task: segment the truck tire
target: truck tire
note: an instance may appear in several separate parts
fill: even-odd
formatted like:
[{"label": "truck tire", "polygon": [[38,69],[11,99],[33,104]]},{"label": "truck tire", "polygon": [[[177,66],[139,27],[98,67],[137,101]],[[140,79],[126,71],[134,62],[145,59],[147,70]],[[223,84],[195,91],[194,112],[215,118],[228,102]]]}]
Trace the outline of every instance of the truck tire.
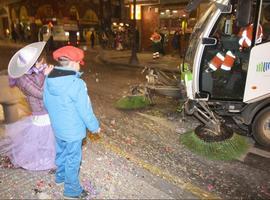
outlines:
[{"label": "truck tire", "polygon": [[259,144],[265,147],[270,147],[270,107],[266,107],[258,113],[254,120],[252,127],[252,132],[255,139]]}]

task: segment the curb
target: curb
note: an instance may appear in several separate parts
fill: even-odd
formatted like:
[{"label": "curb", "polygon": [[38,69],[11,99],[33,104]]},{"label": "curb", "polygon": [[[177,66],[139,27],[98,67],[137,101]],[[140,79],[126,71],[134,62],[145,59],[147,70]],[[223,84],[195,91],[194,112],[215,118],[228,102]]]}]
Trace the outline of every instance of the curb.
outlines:
[{"label": "curb", "polygon": [[[99,57],[99,60],[105,64],[117,65],[129,67],[133,67],[140,68],[142,69],[148,65],[150,65],[146,63],[142,64],[135,65],[133,64],[119,62],[115,62],[109,59],[105,59],[104,56],[101,56],[99,51],[98,59]],[[159,68],[161,70],[165,72],[172,72],[179,73],[180,70],[178,69],[171,69],[159,67],[155,67],[155,68]],[[153,65],[150,67],[153,68]]]},{"label": "curb", "polygon": [[15,48],[21,48],[27,45],[25,42],[25,44],[23,43],[16,43],[8,41],[2,40],[0,40],[0,46],[10,47]]},{"label": "curb", "polygon": [[108,59],[104,59],[104,57],[99,55],[99,60],[106,64],[117,65],[125,66],[130,67],[143,68],[146,66],[144,65],[138,65],[140,64],[136,65],[127,63],[115,62]]}]

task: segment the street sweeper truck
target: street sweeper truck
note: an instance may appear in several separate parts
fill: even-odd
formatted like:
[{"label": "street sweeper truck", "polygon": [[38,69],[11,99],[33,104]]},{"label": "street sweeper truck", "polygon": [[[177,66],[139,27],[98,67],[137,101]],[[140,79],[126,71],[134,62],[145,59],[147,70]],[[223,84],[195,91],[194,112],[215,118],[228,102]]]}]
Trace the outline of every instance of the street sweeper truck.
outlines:
[{"label": "street sweeper truck", "polygon": [[[270,147],[270,0],[214,0],[207,2],[210,4],[202,8],[206,8],[199,18],[190,37],[190,42],[182,67],[182,71],[185,75],[185,83],[188,100],[185,104],[185,109],[186,113],[197,117],[204,124],[196,129],[197,135],[206,141],[218,141],[225,140],[230,137],[234,133],[247,133],[254,137],[255,141],[261,145],[266,147]],[[195,10],[202,3],[207,3],[201,0],[192,0],[187,6],[187,11]]]}]

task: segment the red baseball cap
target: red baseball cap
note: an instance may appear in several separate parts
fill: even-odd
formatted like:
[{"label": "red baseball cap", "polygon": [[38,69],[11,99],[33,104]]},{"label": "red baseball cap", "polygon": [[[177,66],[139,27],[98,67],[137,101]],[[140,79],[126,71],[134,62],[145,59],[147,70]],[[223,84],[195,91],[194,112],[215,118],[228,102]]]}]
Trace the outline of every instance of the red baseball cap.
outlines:
[{"label": "red baseball cap", "polygon": [[61,57],[64,57],[69,59],[69,60],[78,62],[82,65],[84,65],[84,60],[83,62],[84,56],[84,51],[76,47],[72,46],[65,46],[58,49],[53,52],[53,57],[56,61],[57,60]]}]

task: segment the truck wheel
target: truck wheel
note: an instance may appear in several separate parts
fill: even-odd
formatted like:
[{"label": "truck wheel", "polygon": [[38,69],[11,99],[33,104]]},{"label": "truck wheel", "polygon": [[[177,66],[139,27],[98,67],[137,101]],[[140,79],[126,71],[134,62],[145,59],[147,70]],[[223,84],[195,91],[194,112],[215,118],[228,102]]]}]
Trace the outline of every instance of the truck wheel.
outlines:
[{"label": "truck wheel", "polygon": [[254,123],[253,121],[252,129],[253,135],[256,141],[261,145],[266,147],[270,147],[270,107],[268,107],[259,112],[259,113],[255,118]]}]

